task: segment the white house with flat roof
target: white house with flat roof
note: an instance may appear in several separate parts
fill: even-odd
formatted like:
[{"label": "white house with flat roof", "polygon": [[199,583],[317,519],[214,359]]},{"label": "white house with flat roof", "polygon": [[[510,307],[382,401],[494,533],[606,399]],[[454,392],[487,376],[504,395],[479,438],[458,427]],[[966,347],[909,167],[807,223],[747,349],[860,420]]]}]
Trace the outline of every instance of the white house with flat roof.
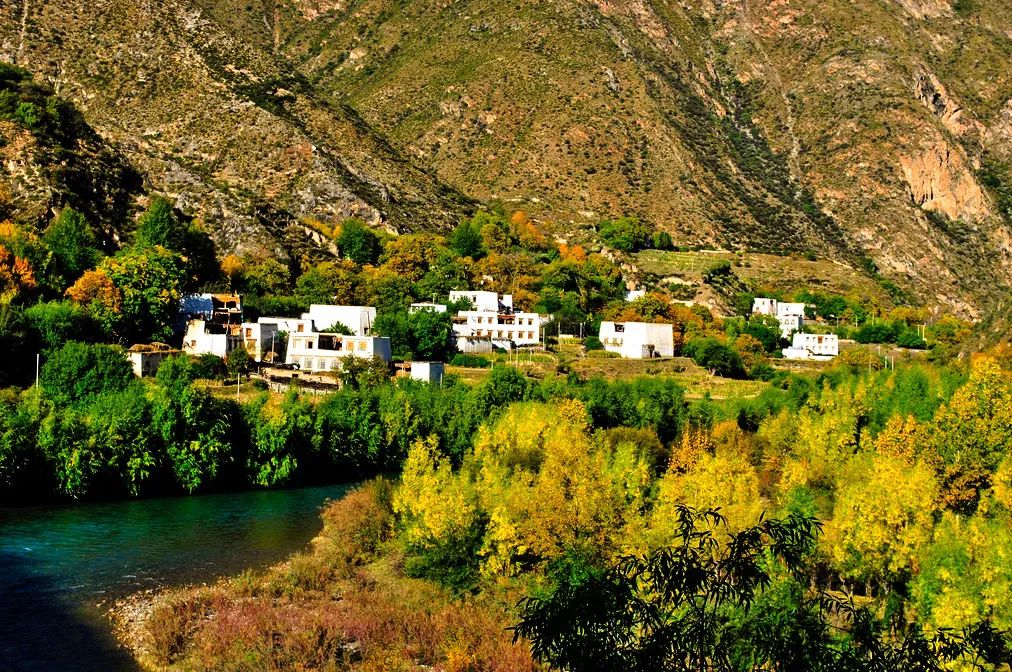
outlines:
[{"label": "white house with flat roof", "polygon": [[499,295],[494,292],[462,290],[450,292],[450,302],[466,300],[472,304],[473,309],[459,311],[453,318],[452,326],[458,351],[469,353],[486,353],[497,347],[509,350],[518,347],[541,344],[543,317],[537,313],[514,311],[512,295]]},{"label": "white house with flat roof", "polygon": [[513,299],[512,295],[500,295],[495,292],[487,291],[459,290],[454,290],[449,293],[449,302],[454,303],[465,299],[471,303],[473,307],[473,311],[480,312],[493,312],[504,313],[513,311]]},{"label": "white house with flat roof", "polygon": [[607,351],[620,354],[623,358],[636,359],[643,359],[655,357],[670,357],[674,355],[673,325],[668,323],[618,322],[605,321],[601,323],[599,334],[600,340]]},{"label": "white house with flat roof", "polygon": [[242,339],[240,333],[241,324],[233,324],[212,322],[201,319],[193,319],[188,322],[184,336],[182,350],[187,354],[195,356],[211,354],[224,358],[233,350],[242,346]]},{"label": "white house with flat roof", "polygon": [[134,373],[137,377],[154,376],[163,361],[169,357],[180,354],[180,350],[173,348],[169,344],[155,342],[150,344],[134,344],[127,352],[127,357],[131,363]]},{"label": "white house with flat roof", "polygon": [[244,346],[251,358],[257,362],[268,362],[275,363],[278,358],[278,353],[282,352],[286,346],[287,338],[281,334],[278,322],[264,321],[260,321],[253,323],[242,323],[240,330]]},{"label": "white house with flat roof", "polygon": [[804,322],[806,304],[800,303],[779,302],[775,299],[762,297],[758,297],[754,299],[752,315],[768,315],[776,318],[780,325],[782,337],[786,339],[790,338],[792,334],[802,329]]},{"label": "white house with flat roof", "polygon": [[445,365],[443,362],[430,362],[412,361],[410,367],[410,375],[411,379],[427,382],[431,384],[441,384],[444,375]]},{"label": "white house with flat roof", "polygon": [[391,343],[389,338],[368,336],[352,336],[340,334],[296,331],[289,333],[286,357],[286,364],[297,365],[302,371],[313,372],[337,371],[341,369],[343,359],[350,356],[367,359],[378,357],[389,363],[392,359]]},{"label": "white house with flat roof", "polygon": [[784,358],[795,360],[806,360],[827,361],[839,355],[839,337],[834,334],[813,334],[798,332],[794,333],[791,347],[783,349]]},{"label": "white house with flat roof", "polygon": [[355,336],[363,336],[369,334],[376,319],[376,308],[364,306],[346,306],[314,304],[309,307],[309,312],[302,315],[302,319],[308,319],[313,322],[315,330],[321,332],[329,329],[339,323],[347,327]]}]

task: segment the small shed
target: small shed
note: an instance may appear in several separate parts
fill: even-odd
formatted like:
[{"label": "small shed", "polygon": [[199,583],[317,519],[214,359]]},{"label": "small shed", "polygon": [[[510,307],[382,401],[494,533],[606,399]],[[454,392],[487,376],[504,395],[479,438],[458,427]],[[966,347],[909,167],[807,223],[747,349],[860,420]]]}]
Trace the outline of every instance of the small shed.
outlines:
[{"label": "small shed", "polygon": [[411,367],[410,374],[412,379],[418,380],[434,384],[441,384],[444,374],[445,366],[443,362],[416,362],[411,362]]}]

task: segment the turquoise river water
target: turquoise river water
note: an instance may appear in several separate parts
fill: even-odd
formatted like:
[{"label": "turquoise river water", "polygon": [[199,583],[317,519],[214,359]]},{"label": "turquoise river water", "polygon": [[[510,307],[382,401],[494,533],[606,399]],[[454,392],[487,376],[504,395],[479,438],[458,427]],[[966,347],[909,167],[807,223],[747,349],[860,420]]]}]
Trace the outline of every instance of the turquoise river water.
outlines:
[{"label": "turquoise river water", "polygon": [[114,599],[142,589],[206,581],[271,564],[302,548],[319,532],[322,524],[317,513],[326,500],[340,498],[352,485],[300,489],[218,494],[174,498],[8,509],[0,509],[0,672],[57,670],[62,672],[107,671],[136,671],[130,657],[117,646],[103,615]]}]

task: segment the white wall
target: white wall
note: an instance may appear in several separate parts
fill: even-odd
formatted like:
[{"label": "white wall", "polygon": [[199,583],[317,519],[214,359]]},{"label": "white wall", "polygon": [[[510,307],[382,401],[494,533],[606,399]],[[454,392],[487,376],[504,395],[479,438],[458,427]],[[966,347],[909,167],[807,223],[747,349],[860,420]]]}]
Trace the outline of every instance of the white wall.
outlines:
[{"label": "white wall", "polygon": [[599,337],[607,351],[619,353],[623,358],[636,359],[643,359],[651,356],[670,357],[674,355],[673,325],[669,324],[660,324],[637,322],[618,323],[607,321],[601,323]]},{"label": "white wall", "polygon": [[312,320],[316,331],[327,329],[339,322],[348,327],[355,335],[360,336],[368,334],[371,329],[376,317],[376,311],[375,307],[355,306],[344,306],[313,304],[303,318]]},{"label": "white wall", "polygon": [[198,356],[204,354],[211,354],[224,358],[234,349],[242,345],[242,340],[240,336],[226,333],[207,333],[206,328],[209,323],[202,320],[189,320],[183,342],[183,351],[188,354]]}]

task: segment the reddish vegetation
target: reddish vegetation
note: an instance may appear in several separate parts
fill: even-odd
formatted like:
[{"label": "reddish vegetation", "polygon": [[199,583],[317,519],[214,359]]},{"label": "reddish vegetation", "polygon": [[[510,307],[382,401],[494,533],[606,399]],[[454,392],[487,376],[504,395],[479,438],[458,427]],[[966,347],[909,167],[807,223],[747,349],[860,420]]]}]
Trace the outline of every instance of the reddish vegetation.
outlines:
[{"label": "reddish vegetation", "polygon": [[355,492],[324,511],[325,527],[312,553],[299,555],[261,575],[247,574],[211,587],[189,589],[162,595],[145,624],[142,641],[132,643],[142,664],[151,669],[192,670],[354,670],[364,672],[428,669],[451,671],[523,672],[538,670],[525,643],[514,644],[507,628],[510,616],[502,607],[477,598],[455,598],[432,582],[403,577],[399,570],[395,549],[384,547],[391,524],[389,485],[377,481]]}]

